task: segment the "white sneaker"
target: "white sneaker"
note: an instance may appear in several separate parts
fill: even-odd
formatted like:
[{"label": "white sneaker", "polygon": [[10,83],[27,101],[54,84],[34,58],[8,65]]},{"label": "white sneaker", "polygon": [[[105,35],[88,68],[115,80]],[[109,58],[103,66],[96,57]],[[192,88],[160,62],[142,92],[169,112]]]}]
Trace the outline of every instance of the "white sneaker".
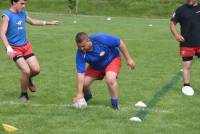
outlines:
[{"label": "white sneaker", "polygon": [[182,93],[185,95],[189,96],[193,96],[194,95],[194,91],[192,87],[188,86],[184,86],[182,89]]}]

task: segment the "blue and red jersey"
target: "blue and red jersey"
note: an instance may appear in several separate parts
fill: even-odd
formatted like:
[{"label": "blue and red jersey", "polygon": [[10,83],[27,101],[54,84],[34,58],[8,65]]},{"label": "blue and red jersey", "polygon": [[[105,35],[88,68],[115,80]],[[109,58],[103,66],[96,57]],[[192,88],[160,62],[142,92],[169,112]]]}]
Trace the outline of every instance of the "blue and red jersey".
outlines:
[{"label": "blue and red jersey", "polygon": [[15,46],[22,46],[27,43],[26,32],[26,26],[25,22],[26,24],[27,13],[23,11],[16,13],[11,12],[13,11],[7,10],[3,13],[3,16],[7,16],[8,20],[8,28],[6,34],[6,36],[10,45]]},{"label": "blue and red jersey", "polygon": [[90,39],[92,43],[92,47],[91,51],[84,52],[82,51],[78,48],[76,54],[76,68],[78,73],[85,73],[86,69],[86,63],[87,63],[94,69],[100,70],[105,69],[108,64],[115,58],[120,55],[119,48],[120,42],[120,38],[116,37],[112,35],[102,33],[99,33],[89,36],[89,40]]}]

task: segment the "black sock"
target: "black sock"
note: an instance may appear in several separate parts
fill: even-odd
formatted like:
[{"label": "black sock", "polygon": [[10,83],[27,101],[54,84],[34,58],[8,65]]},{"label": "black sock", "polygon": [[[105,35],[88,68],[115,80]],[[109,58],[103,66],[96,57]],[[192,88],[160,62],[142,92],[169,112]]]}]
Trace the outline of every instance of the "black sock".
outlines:
[{"label": "black sock", "polygon": [[190,86],[190,83],[184,83],[184,86]]},{"label": "black sock", "polygon": [[26,92],[21,92],[20,98],[21,97],[25,96],[28,100],[29,98],[28,93]]},{"label": "black sock", "polygon": [[29,94],[26,92],[21,92],[21,96],[27,96]]}]

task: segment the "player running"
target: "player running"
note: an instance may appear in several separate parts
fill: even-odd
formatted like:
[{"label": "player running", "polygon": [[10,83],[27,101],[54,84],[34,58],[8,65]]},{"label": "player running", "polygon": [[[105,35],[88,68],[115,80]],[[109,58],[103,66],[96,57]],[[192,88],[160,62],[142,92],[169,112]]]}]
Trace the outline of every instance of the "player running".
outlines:
[{"label": "player running", "polygon": [[26,0],[11,0],[11,6],[8,10],[4,11],[2,18],[2,25],[0,33],[0,36],[7,51],[7,55],[9,59],[13,59],[20,70],[21,72],[20,85],[21,83],[21,92],[20,99],[24,102],[25,102],[29,99],[27,91],[28,87],[30,91],[35,92],[36,88],[32,81],[32,77],[38,75],[40,71],[40,67],[35,55],[32,51],[32,47],[30,42],[27,40],[26,35],[26,21],[28,24],[40,26],[47,25],[55,25],[61,23],[58,21],[47,21],[37,20],[32,18],[28,16],[27,12],[23,11],[24,8],[26,3]]}]

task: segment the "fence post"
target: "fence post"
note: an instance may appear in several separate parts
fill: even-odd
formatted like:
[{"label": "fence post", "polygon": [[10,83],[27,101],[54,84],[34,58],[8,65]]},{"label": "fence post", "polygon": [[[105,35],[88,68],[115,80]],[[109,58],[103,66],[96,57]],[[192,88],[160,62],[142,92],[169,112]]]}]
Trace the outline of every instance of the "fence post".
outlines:
[{"label": "fence post", "polygon": [[100,0],[96,0],[96,14],[99,15],[100,4]]},{"label": "fence post", "polygon": [[78,15],[79,5],[79,0],[76,0],[76,12],[75,10],[76,15]]}]

